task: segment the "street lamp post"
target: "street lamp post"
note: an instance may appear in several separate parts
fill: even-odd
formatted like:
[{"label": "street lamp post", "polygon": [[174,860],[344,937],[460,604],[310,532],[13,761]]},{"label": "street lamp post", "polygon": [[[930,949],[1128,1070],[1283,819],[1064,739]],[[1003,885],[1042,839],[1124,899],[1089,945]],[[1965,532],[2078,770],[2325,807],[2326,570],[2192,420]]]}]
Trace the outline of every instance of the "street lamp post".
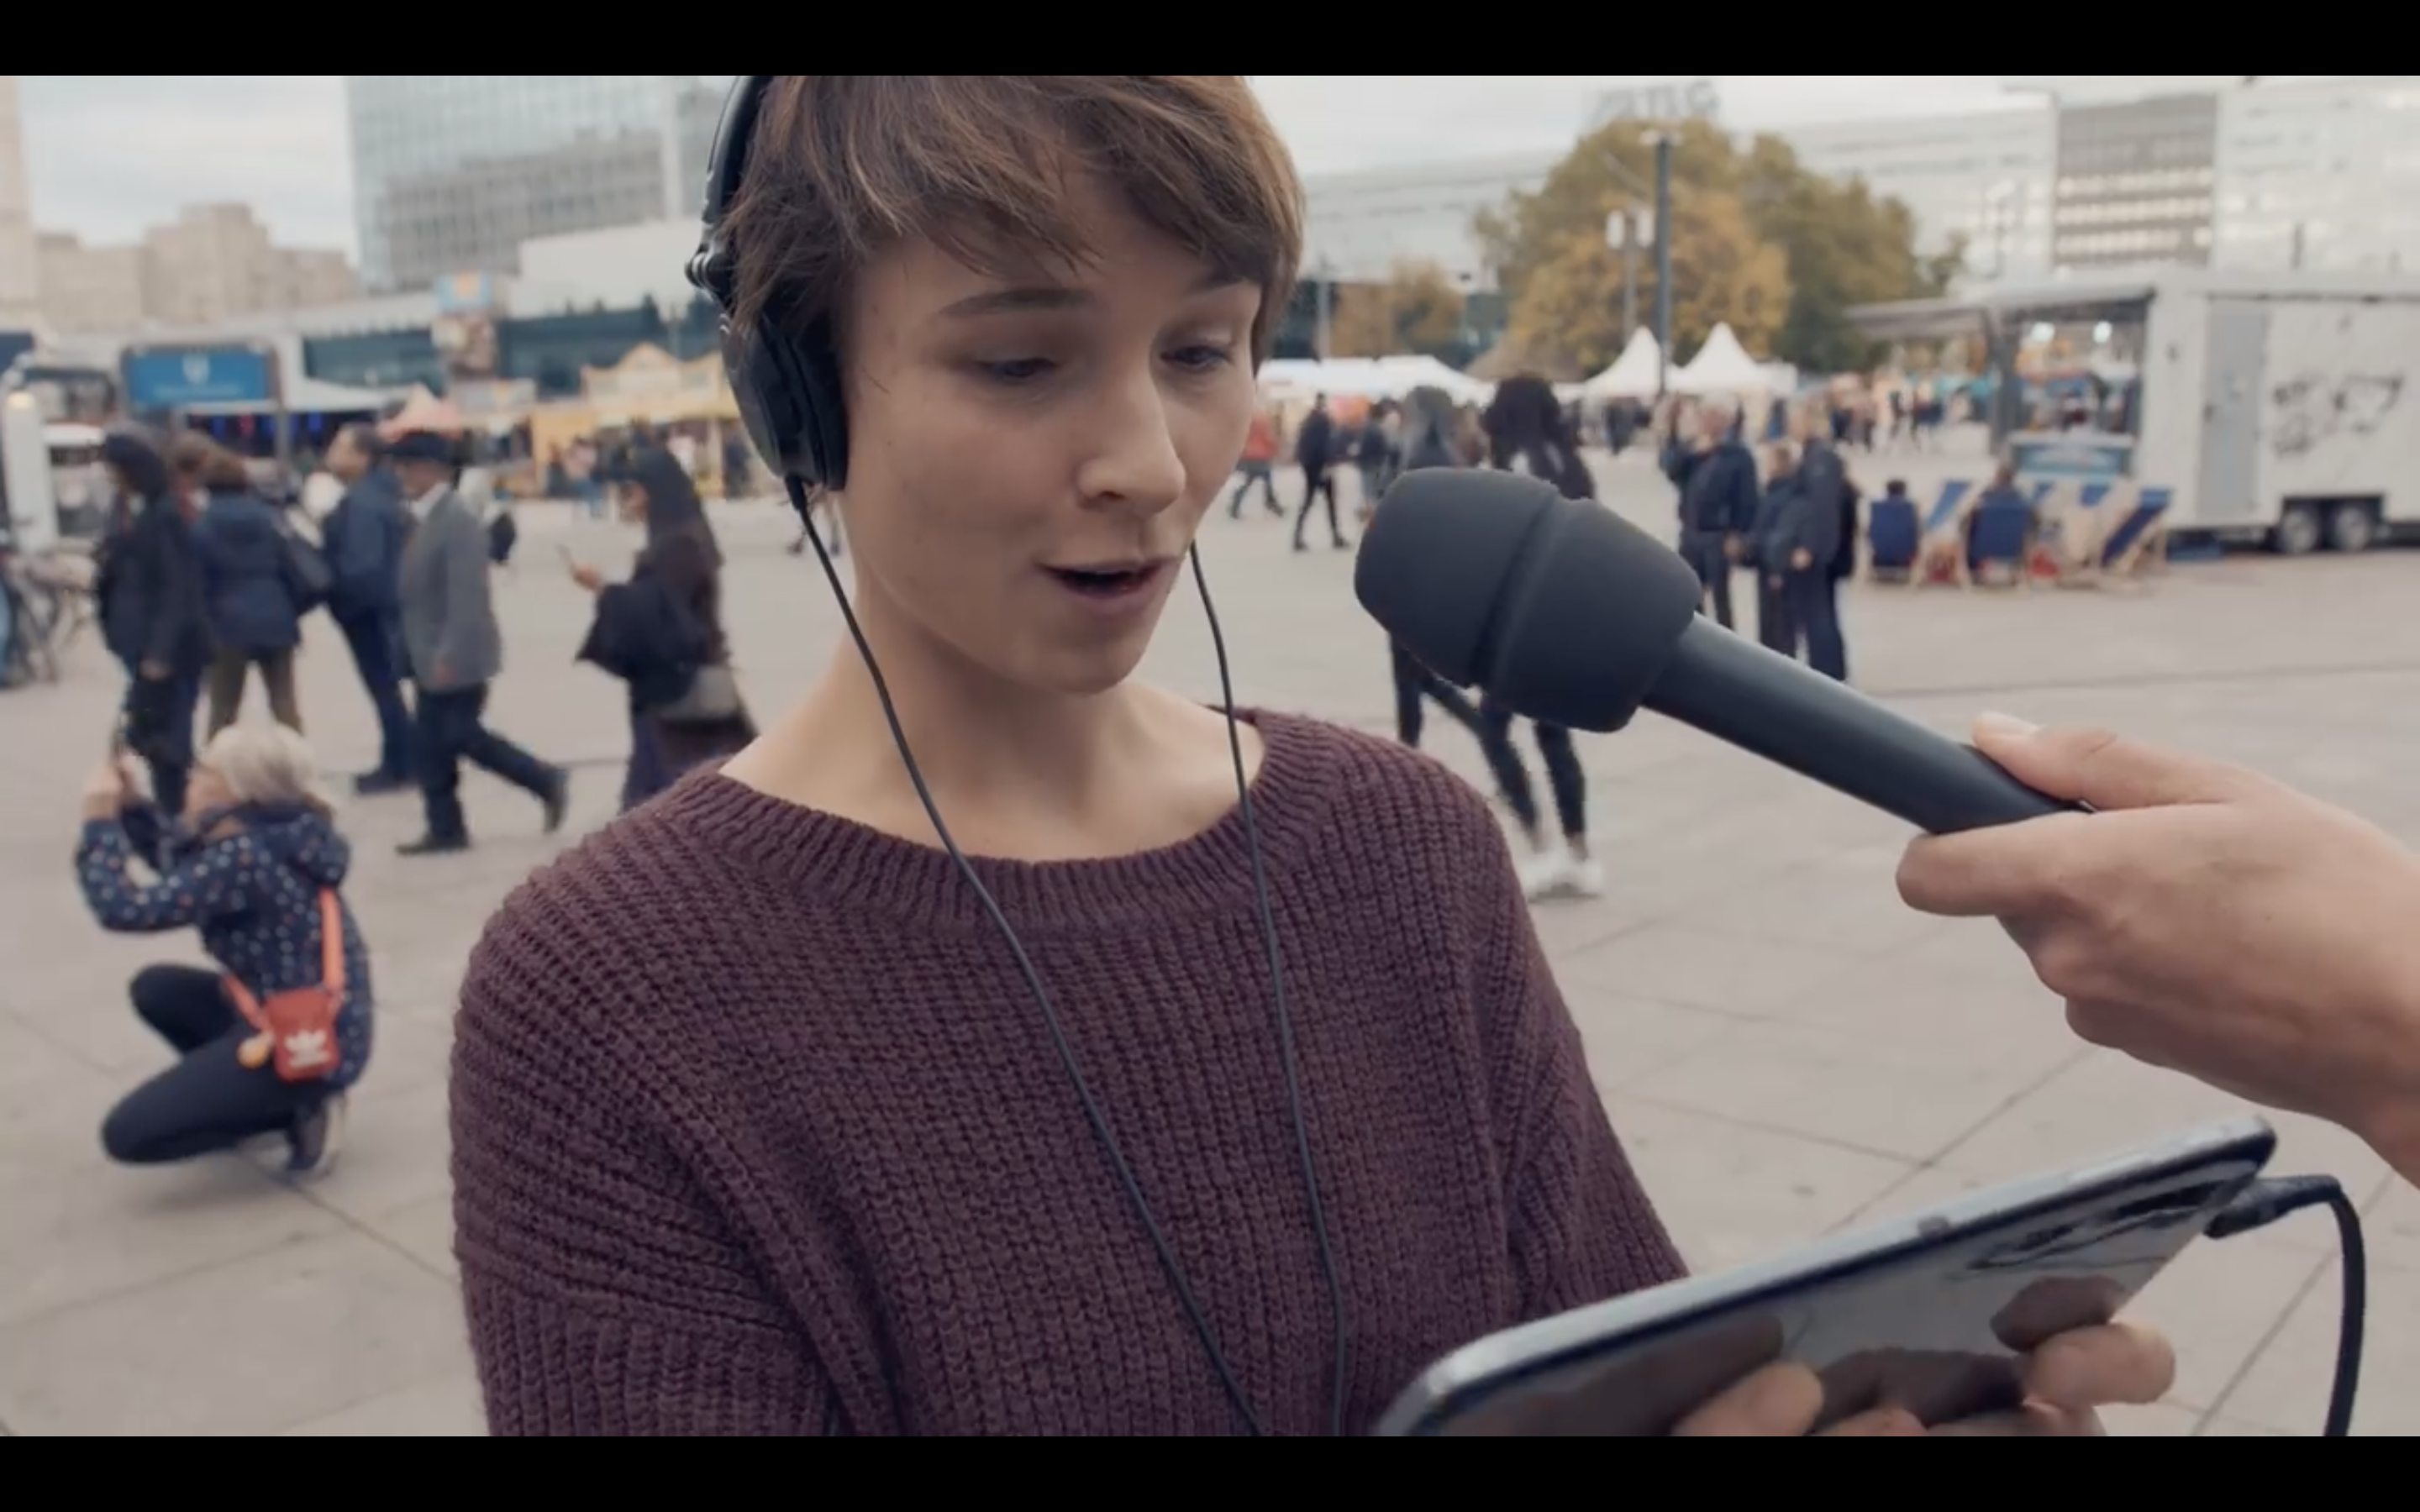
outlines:
[{"label": "street lamp post", "polygon": [[1658,344],[1658,398],[1661,402],[1668,393],[1672,326],[1672,292],[1670,192],[1674,137],[1670,131],[1658,131],[1652,138],[1655,153],[1655,212],[1657,283],[1656,299],[1656,337]]},{"label": "street lamp post", "polygon": [[1332,283],[1333,264],[1324,253],[1314,268],[1315,289],[1317,298],[1317,345],[1319,361],[1327,362],[1332,354]]}]

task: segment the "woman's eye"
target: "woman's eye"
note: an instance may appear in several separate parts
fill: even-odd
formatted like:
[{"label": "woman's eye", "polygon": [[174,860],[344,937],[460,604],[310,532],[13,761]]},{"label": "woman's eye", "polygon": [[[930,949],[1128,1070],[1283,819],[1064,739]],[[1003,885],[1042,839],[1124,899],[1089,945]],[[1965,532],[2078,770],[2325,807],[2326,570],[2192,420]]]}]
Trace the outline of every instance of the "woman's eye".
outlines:
[{"label": "woman's eye", "polygon": [[1232,363],[1233,356],[1232,349],[1224,347],[1196,345],[1179,348],[1171,354],[1171,360],[1179,366],[1194,372],[1208,371]]},{"label": "woman's eye", "polygon": [[1025,358],[998,362],[985,362],[976,364],[980,371],[995,380],[1009,383],[1022,383],[1046,375],[1055,366],[1049,360],[1038,358]]}]

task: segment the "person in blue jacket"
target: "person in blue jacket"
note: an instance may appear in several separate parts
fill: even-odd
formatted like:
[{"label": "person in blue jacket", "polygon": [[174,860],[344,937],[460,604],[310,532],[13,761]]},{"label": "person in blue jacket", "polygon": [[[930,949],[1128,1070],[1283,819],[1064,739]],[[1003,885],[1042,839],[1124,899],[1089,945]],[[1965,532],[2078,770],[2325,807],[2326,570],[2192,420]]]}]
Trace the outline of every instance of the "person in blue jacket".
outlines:
[{"label": "person in blue jacket", "polygon": [[355,790],[364,796],[414,788],[412,719],[403,692],[398,574],[411,518],[393,472],[382,464],[382,445],[374,427],[357,423],[341,429],[326,455],[328,469],[347,486],[321,527],[321,541],[333,582],[328,607],[351,653],[361,681],[376,711],[381,732],[379,766],[355,778]]},{"label": "person in blue jacket", "polygon": [[241,459],[204,436],[190,432],[178,442],[174,454],[207,493],[194,533],[202,571],[205,613],[217,648],[205,681],[210,736],[232,725],[240,713],[250,671],[258,669],[276,721],[299,733],[302,727],[296,695],[294,656],[300,642],[303,595],[294,577],[285,525],[274,509],[255,491]]},{"label": "person in blue jacket", "polygon": [[[86,902],[101,927],[115,933],[156,933],[193,928],[219,971],[160,964],[139,971],[129,987],[136,1013],[178,1054],[179,1060],[123,1098],[101,1125],[101,1142],[110,1158],[128,1165],[163,1164],[232,1148],[256,1137],[283,1135],[296,1174],[327,1170],[340,1142],[346,1094],[365,1071],[371,1049],[372,989],[367,951],[341,891],[350,853],[315,783],[313,753],[299,734],[274,727],[236,727],[213,737],[190,773],[181,823],[139,801],[121,764],[108,763],[88,782],[75,868]],[[346,991],[334,1020],[336,1064],[317,1080],[289,1081],[246,1047],[257,1035],[227,989],[230,977],[258,1000],[324,981],[321,891],[336,891]],[[139,858],[157,877],[147,880],[132,867]]]}]

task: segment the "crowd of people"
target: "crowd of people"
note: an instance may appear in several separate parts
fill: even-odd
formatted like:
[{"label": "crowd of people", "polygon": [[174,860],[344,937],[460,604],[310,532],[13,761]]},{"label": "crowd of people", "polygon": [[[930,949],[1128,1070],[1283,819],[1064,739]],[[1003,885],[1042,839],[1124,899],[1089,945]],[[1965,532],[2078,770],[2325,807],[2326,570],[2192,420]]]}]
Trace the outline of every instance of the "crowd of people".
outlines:
[{"label": "crowd of people", "polygon": [[[1286,152],[1240,76],[783,76],[768,84],[719,240],[739,251],[715,295],[742,328],[776,319],[847,405],[811,501],[845,526],[860,566],[845,638],[797,706],[757,731],[730,679],[717,545],[683,469],[637,458],[625,481],[649,538],[628,580],[568,565],[597,604],[581,656],[627,685],[633,745],[623,815],[519,887],[489,922],[463,978],[451,1074],[455,1249],[489,1428],[498,1435],[1311,1434],[1360,1431],[1436,1357],[1492,1332],[1678,1278],[1683,1263],[1622,1147],[1537,938],[1528,900],[1598,885],[1569,731],[1536,726],[1562,834],[1547,833],[1500,707],[1467,702],[1397,649],[1398,739],[1159,690],[1135,676],[1202,521],[1227,493],[1237,452],[1279,455],[1252,384],[1302,255],[1301,196]],[[486,689],[501,665],[488,532],[457,495],[443,442],[411,436],[364,451],[364,488],[321,572],[195,466],[118,447],[110,465],[132,506],[103,556],[110,644],[129,668],[128,744],[152,764],[154,808],[115,761],[91,782],[76,869],[97,917],[116,930],[195,929],[225,974],[147,969],[131,996],[179,1059],[112,1113],[103,1143],[120,1160],[164,1160],[282,1134],[295,1170],[319,1169],[370,1046],[370,976],[341,892],[348,858],[299,733],[289,631],[401,516],[391,576],[347,613],[398,646],[431,851],[467,844],[453,774],[466,758],[526,787],[561,822],[564,778],[484,730]],[[2088,1039],[2351,1127],[2420,1180],[2420,860],[2372,828],[2247,774],[2111,740],[1994,721],[1977,739],[2024,782],[2096,810],[1912,846],[1900,886],[1918,908],[2004,919]],[[1683,498],[1683,546],[1722,616],[1734,570],[1756,572],[1762,635],[1846,677],[1831,595],[1849,482],[1810,414],[1760,471],[1721,410],[1668,463]],[[1333,473],[1486,465],[1590,495],[1575,430],[1545,384],[1512,380],[1469,436],[1444,394],[1418,392],[1373,424],[1384,451],[1309,443],[1297,548],[1317,497],[1342,548]],[[1924,1426],[1885,1403],[1830,1433],[2087,1434],[2102,1407],[2160,1400],[2175,1377],[2165,1340],[2122,1322],[2033,1343],[2021,1411],[1978,1423]],[[1820,1383],[1776,1365],[1687,1414],[1690,1436],[1801,1436],[1823,1411]],[[1430,702],[1472,731],[1534,854],[1516,860],[1481,797],[1414,750]],[[256,669],[283,729],[227,724],[194,761],[175,739],[206,690],[231,707]]]}]

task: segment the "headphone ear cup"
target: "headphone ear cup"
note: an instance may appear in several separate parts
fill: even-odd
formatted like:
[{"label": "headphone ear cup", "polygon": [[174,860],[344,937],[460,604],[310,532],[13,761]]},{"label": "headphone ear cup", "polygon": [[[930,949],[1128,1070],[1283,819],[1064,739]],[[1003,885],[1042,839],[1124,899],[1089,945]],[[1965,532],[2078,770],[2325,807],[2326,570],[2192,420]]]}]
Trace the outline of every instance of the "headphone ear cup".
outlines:
[{"label": "headphone ear cup", "polygon": [[836,352],[831,343],[819,332],[814,339],[796,345],[797,386],[793,392],[803,401],[802,432],[818,465],[816,482],[836,489],[845,483],[848,459],[848,440],[845,409]]}]

